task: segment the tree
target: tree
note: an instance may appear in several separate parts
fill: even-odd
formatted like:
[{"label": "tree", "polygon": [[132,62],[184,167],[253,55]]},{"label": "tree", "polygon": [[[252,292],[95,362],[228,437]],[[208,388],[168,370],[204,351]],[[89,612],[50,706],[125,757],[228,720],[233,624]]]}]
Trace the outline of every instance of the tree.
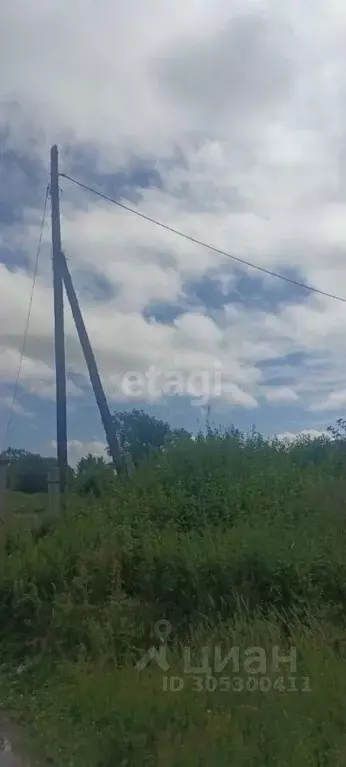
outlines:
[{"label": "tree", "polygon": [[49,472],[56,464],[55,458],[46,457],[28,452],[24,450],[16,450],[9,448],[4,455],[9,459],[8,480],[8,484],[11,489],[26,493],[40,493],[47,492],[48,486],[48,476]]},{"label": "tree", "polygon": [[23,449],[16,449],[9,447],[5,453],[5,457],[7,458],[10,463],[10,464],[17,460],[18,460],[24,456],[25,456],[29,455],[28,451],[27,451]]},{"label": "tree", "polygon": [[76,470],[76,478],[92,470],[102,470],[107,467],[110,467],[103,457],[96,457],[90,453],[86,456],[81,458],[77,465]]},{"label": "tree", "polygon": [[172,429],[168,423],[148,414],[142,410],[134,409],[131,411],[116,411],[113,416],[113,420],[121,448],[124,454],[130,456],[134,465],[137,465],[141,460],[150,455],[153,451],[163,449],[166,444],[175,443],[182,439],[190,436],[186,430],[182,429]]},{"label": "tree", "polygon": [[98,498],[105,492],[109,490],[114,480],[114,470],[112,465],[106,462],[103,457],[96,457],[89,454],[80,460],[76,468],[75,479],[75,490],[81,495],[91,494]]},{"label": "tree", "polygon": [[333,439],[340,442],[342,441],[346,441],[346,420],[341,418],[337,419],[337,420],[335,425],[328,426],[327,431],[331,434]]}]

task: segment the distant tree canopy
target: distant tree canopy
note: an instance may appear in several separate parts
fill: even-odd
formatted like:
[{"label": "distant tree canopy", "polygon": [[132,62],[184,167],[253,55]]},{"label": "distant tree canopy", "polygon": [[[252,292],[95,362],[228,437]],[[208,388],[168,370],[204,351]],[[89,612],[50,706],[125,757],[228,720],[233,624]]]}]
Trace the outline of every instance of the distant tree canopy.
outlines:
[{"label": "distant tree canopy", "polygon": [[91,453],[81,458],[76,467],[75,474],[76,478],[87,473],[91,470],[102,470],[109,465],[103,457],[99,457],[92,455]]},{"label": "distant tree canopy", "polygon": [[[167,445],[177,444],[182,440],[191,439],[191,434],[184,429],[173,429],[169,423],[152,416],[139,408],[131,411],[115,411],[113,418],[121,448],[124,454],[130,457],[135,466],[153,452],[163,450]],[[26,493],[45,493],[48,488],[48,474],[56,464],[55,458],[32,453],[22,449],[9,448],[4,454],[9,460],[8,485],[10,489]],[[304,465],[324,460],[327,455],[336,456],[346,450],[346,419],[339,418],[334,425],[328,426],[327,431],[330,436],[324,435],[318,438],[304,437],[288,447],[278,441],[275,447],[280,451],[289,449],[296,463],[300,465]],[[69,481],[81,495],[91,493],[96,496],[100,496],[104,489],[111,487],[114,480],[114,467],[102,457],[96,457],[89,454],[80,460],[74,473],[69,467]],[[237,439],[241,440],[241,433],[233,427],[230,431]],[[257,435],[256,439],[267,441],[262,436]]]},{"label": "distant tree canopy", "polygon": [[9,459],[8,480],[8,485],[10,489],[26,493],[38,493],[47,492],[49,471],[56,465],[55,459],[50,457],[42,457],[41,455],[31,453],[25,450],[20,450],[9,448],[4,455]]},{"label": "distant tree canopy", "polygon": [[75,490],[81,495],[86,495],[91,494],[96,497],[100,497],[103,491],[109,489],[114,479],[114,470],[112,465],[106,462],[103,457],[96,457],[90,454],[82,458],[77,465],[75,473]]},{"label": "distant tree canopy", "polygon": [[162,449],[166,444],[176,442],[184,438],[189,438],[190,434],[184,429],[173,429],[168,423],[148,414],[144,410],[134,409],[131,411],[116,411],[113,416],[113,420],[122,451],[131,457],[133,464],[136,465],[153,451]]},{"label": "distant tree canopy", "polygon": [[340,442],[346,442],[346,420],[342,418],[338,418],[335,425],[330,425],[327,429],[327,431],[335,441]]}]

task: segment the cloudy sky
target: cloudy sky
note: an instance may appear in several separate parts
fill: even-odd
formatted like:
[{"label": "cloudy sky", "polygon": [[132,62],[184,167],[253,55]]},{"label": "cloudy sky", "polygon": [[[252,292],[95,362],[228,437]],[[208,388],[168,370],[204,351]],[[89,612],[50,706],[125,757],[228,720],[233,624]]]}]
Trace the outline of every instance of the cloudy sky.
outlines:
[{"label": "cloudy sky", "polygon": [[[82,0],[10,0],[0,11],[0,440],[6,426],[24,331],[52,144],[59,144],[61,170],[157,219],[239,257],[346,298],[346,48],[346,7],[336,0],[294,1],[164,0]],[[101,200],[61,179],[62,240],[111,407],[141,406],[179,426],[195,429],[206,420],[196,396],[198,375],[208,381],[211,394],[211,420],[247,429],[254,423],[263,433],[296,433],[303,429],[322,431],[346,411],[345,304],[303,290],[239,265],[163,230]],[[28,340],[9,444],[50,453],[55,436],[50,223],[48,210]],[[70,313],[66,306],[69,441],[71,461],[86,449],[102,450],[103,435]],[[162,373],[163,391],[142,384],[131,393],[124,391],[123,379],[131,370],[144,377],[153,366]],[[184,383],[179,396],[169,395],[165,384],[174,370]],[[222,387],[214,386],[215,369],[222,370]]]}]

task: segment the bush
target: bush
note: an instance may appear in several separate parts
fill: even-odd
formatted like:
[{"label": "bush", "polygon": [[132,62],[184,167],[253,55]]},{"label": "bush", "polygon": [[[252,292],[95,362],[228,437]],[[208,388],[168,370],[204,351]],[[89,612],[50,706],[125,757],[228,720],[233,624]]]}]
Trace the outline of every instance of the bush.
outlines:
[{"label": "bush", "polygon": [[10,458],[10,463],[8,473],[8,481],[10,489],[21,492],[30,494],[39,493],[46,493],[48,489],[48,475],[50,471],[57,464],[54,458],[45,458],[39,455],[28,453],[24,453],[13,459]]},{"label": "bush", "polygon": [[98,458],[89,455],[81,460],[77,466],[74,485],[75,491],[80,495],[84,496],[90,494],[96,498],[100,498],[102,494],[110,494],[115,484],[115,472],[113,466],[100,457]]},{"label": "bush", "polygon": [[86,458],[77,467],[76,488],[83,496],[72,495],[65,515],[39,534],[26,524],[2,529],[2,573],[0,583],[0,617],[4,634],[18,632],[24,642],[31,640],[37,631],[54,643],[58,636],[73,644],[86,643],[87,625],[105,624],[108,609],[116,615],[115,603],[146,605],[145,631],[152,614],[174,617],[181,629],[202,619],[227,618],[241,603],[251,610],[305,611],[310,607],[340,621],[346,602],[346,576],[343,538],[345,481],[337,476],[344,457],[340,452],[336,463],[333,450],[317,460],[299,460],[306,449],[306,443],[288,447],[269,443],[254,432],[246,438],[233,430],[222,433],[209,431],[207,436],[180,442],[143,462],[131,481],[115,477],[112,468],[102,460]]},{"label": "bush", "polygon": [[[346,459],[343,440],[327,441],[299,440],[292,444],[266,440],[254,431],[248,437],[233,429],[222,432],[209,429],[195,440],[181,438],[141,462],[132,480],[117,478],[106,463],[86,457],[78,467],[75,488],[64,514],[50,525],[31,528],[28,514],[8,521],[0,527],[0,616],[2,635],[1,687],[3,705],[25,712],[45,744],[47,760],[59,765],[133,765],[218,764],[303,766],[344,764],[344,647],[346,597],[345,478]],[[263,677],[245,676],[243,687],[221,692],[220,677],[201,677],[198,695],[188,680],[179,695],[167,695],[163,671],[154,664],[139,674],[135,664],[158,640],[153,627],[165,617],[172,624],[167,649],[170,675],[182,676],[182,647],[190,647],[198,666],[202,647],[242,648],[259,646],[271,653],[278,644],[285,656],[292,645],[298,652],[298,670],[293,680],[287,663],[279,674],[268,669],[270,691],[265,695],[259,685]],[[15,660],[15,671],[5,680],[3,660]],[[18,666],[27,655],[24,672],[18,675]]]}]

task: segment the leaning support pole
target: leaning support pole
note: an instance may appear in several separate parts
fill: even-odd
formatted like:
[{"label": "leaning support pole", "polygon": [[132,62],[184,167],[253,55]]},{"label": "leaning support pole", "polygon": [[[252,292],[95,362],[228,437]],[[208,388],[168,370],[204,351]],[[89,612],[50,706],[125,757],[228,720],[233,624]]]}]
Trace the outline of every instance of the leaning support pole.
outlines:
[{"label": "leaning support pole", "polygon": [[58,149],[56,145],[51,148],[51,172],[50,187],[52,214],[53,274],[54,302],[55,346],[56,390],[56,415],[57,437],[57,455],[61,493],[65,491],[67,475],[67,423],[66,400],[66,378],[65,355],[64,325],[63,290],[60,253],[61,248],[60,212],[59,197],[58,168]]},{"label": "leaning support pole", "polygon": [[60,255],[61,271],[67,295],[87,366],[91,382],[101,417],[113,462],[118,473],[122,472],[128,474],[127,467],[121,452],[111,415],[101,381],[95,359],[74,288],[64,254],[61,251]]}]

